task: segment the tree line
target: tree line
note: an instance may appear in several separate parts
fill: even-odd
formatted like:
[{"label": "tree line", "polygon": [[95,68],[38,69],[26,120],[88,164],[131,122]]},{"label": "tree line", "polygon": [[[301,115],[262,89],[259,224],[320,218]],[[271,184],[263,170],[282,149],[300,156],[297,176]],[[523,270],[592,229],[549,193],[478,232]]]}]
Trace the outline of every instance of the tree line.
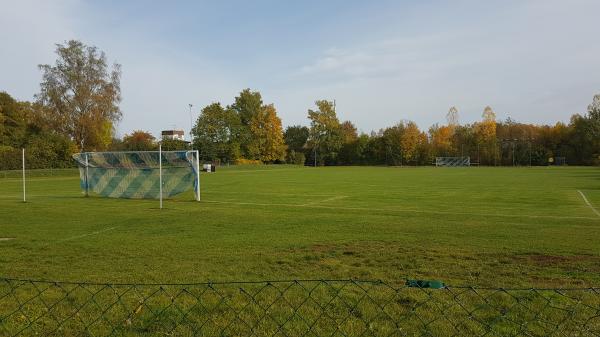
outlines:
[{"label": "tree line", "polygon": [[[356,126],[350,121],[339,121],[334,103],[324,100],[315,101],[316,108],[306,111],[310,126],[288,126],[283,133],[285,160],[281,156],[281,149],[276,156],[261,156],[251,152],[238,151],[245,138],[237,136],[237,129],[240,125],[235,104],[219,111],[225,116],[217,121],[207,118],[214,104],[203,109],[195,127],[195,135],[203,139],[194,143],[206,160],[230,162],[240,157],[269,162],[283,162],[310,165],[429,165],[438,157],[470,156],[472,163],[491,166],[510,165],[520,166],[531,165],[549,165],[561,162],[576,165],[600,165],[600,95],[596,95],[584,115],[574,114],[568,124],[559,122],[553,125],[539,125],[520,123],[513,120],[497,121],[493,109],[488,106],[483,109],[480,121],[462,125],[458,123],[458,110],[452,107],[447,116],[448,123],[444,125],[435,124],[425,131],[420,129],[414,121],[402,121],[392,126],[368,133],[358,133]],[[234,101],[243,100],[245,96],[251,95],[260,101],[260,94],[246,89]],[[224,137],[203,137],[210,132]],[[257,134],[252,134],[249,139],[256,141]]]},{"label": "tree line", "polygon": [[[448,123],[434,125],[423,131],[412,121],[402,121],[392,126],[368,133],[359,133],[352,121],[340,121],[335,104],[326,100],[316,100],[314,108],[307,110],[308,126],[294,125],[284,129],[274,104],[264,103],[259,91],[244,89],[227,106],[217,102],[209,104],[202,109],[191,131],[193,144],[174,140],[160,141],[164,150],[198,149],[203,161],[223,163],[290,163],[303,165],[428,165],[441,156],[469,156],[472,162],[482,165],[545,165],[562,162],[574,165],[600,165],[600,95],[594,96],[585,114],[574,114],[568,123],[557,123],[553,125],[537,125],[522,123],[513,120],[497,121],[493,109],[488,106],[483,109],[480,121],[469,124],[459,124],[458,109],[451,107],[446,117]],[[39,65],[42,75],[40,90],[32,102],[14,100],[7,92],[0,92],[0,169],[16,169],[20,167],[20,149],[25,148],[29,168],[72,167],[71,154],[81,151],[156,150],[159,142],[149,132],[138,130],[119,138],[115,136],[115,127],[122,117],[119,105],[121,98],[120,86],[121,66],[116,64],[109,65],[105,54],[95,47],[86,45],[79,41],[69,41],[56,47],[57,59],[54,65]]]}]

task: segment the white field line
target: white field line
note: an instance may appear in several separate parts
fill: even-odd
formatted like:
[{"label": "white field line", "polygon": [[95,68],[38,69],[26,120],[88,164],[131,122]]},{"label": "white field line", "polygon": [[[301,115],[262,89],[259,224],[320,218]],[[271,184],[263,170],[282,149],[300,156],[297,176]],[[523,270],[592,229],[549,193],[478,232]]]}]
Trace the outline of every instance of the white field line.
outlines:
[{"label": "white field line", "polygon": [[578,190],[579,194],[580,194],[584,201],[595,214],[599,217],[600,217],[600,212],[591,204],[582,191]]},{"label": "white field line", "polygon": [[117,228],[119,226],[115,226],[113,227],[105,228],[105,229],[93,232],[75,236],[66,238],[55,242],[49,243],[45,246],[48,246],[52,244],[56,244],[74,240],[93,235],[95,235],[103,233]]},{"label": "white field line", "polygon": [[265,169],[245,170],[221,170],[219,173],[233,174],[238,173],[245,173],[264,172],[273,172],[290,171],[295,170],[293,171],[302,170],[302,168],[276,168],[274,169]]},{"label": "white field line", "polygon": [[247,202],[225,201],[204,200],[203,203],[229,204],[234,205],[267,206],[296,207],[319,208],[323,209],[342,210],[389,212],[419,213],[424,214],[462,215],[481,216],[486,217],[490,216],[494,217],[521,218],[571,219],[584,220],[600,220],[596,217],[564,216],[540,215],[524,215],[512,214],[490,213],[475,213],[463,212],[441,211],[418,210],[414,209],[401,209],[397,208],[393,209],[371,208],[359,207],[347,207],[331,206],[312,204],[314,205],[274,203],[259,203]]},{"label": "white field line", "polygon": [[313,194],[293,193],[271,192],[256,192],[250,191],[246,192],[242,191],[223,191],[216,189],[205,189],[203,193],[218,194],[229,194],[238,195],[242,194],[261,195],[272,196],[270,195],[279,196],[304,197],[329,197],[333,194]]},{"label": "white field line", "polygon": [[315,201],[300,205],[301,206],[308,206],[325,203],[326,202],[347,198],[347,196],[335,196],[323,200],[319,200]]},{"label": "white field line", "polygon": [[[242,194],[263,195],[285,196],[296,197],[328,197],[332,194],[305,194],[291,193],[269,192],[254,192],[250,191],[246,192],[240,191],[223,191],[215,189],[207,189],[203,192],[210,194],[231,194],[238,195]],[[487,207],[489,207],[489,203],[478,203],[476,204],[472,202],[458,203],[457,202],[451,203],[441,203],[437,202],[436,205],[439,206],[465,206],[476,207],[480,209]],[[492,210],[517,211],[521,211],[524,209],[521,207],[504,207],[494,206]],[[330,201],[328,200],[323,200],[321,201],[309,202],[302,205],[303,206],[307,206],[320,203],[321,202]],[[588,206],[582,205],[580,206],[576,206],[577,208],[586,209]],[[11,197],[12,199],[21,197],[17,194],[16,197]],[[374,191],[367,191],[370,192],[381,192],[372,190]],[[338,198],[335,196],[334,200]],[[348,196],[344,196],[345,199]],[[487,211],[484,208],[483,211]]]}]

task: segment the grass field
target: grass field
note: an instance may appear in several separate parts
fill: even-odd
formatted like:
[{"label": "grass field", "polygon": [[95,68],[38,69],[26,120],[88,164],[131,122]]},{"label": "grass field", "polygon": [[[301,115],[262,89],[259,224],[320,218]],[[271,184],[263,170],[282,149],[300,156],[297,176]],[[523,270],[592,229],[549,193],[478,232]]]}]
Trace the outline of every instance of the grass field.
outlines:
[{"label": "grass field", "polygon": [[595,168],[417,168],[355,167],[308,168],[289,166],[249,166],[218,169],[216,173],[202,175],[202,202],[194,202],[192,191],[165,202],[165,209],[158,210],[158,201],[110,199],[82,196],[76,171],[66,171],[57,176],[30,177],[28,183],[28,203],[21,202],[21,181],[16,177],[0,178],[0,258],[0,276],[6,277],[74,281],[164,283],[241,280],[345,278],[399,280],[406,278],[439,279],[451,285],[552,287],[600,285],[600,216],[593,209],[600,210],[600,170]]}]

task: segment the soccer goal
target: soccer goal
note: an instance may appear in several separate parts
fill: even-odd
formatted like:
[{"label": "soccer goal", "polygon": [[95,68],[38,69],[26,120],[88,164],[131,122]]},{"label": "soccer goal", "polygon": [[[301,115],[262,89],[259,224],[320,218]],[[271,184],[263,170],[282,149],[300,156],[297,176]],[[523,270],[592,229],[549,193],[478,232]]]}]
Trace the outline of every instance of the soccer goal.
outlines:
[{"label": "soccer goal", "polygon": [[470,166],[471,164],[470,159],[471,158],[467,156],[465,157],[436,157],[435,165],[439,167],[457,167]]},{"label": "soccer goal", "polygon": [[196,200],[200,201],[200,184],[198,151],[136,151],[134,152],[86,152],[73,155],[79,167],[81,188],[87,196],[92,192],[100,196],[117,198],[160,199],[162,208],[162,198],[176,195],[194,188]]},{"label": "soccer goal", "polygon": [[566,166],[567,164],[566,157],[554,157],[553,160],[553,165],[558,166]]}]

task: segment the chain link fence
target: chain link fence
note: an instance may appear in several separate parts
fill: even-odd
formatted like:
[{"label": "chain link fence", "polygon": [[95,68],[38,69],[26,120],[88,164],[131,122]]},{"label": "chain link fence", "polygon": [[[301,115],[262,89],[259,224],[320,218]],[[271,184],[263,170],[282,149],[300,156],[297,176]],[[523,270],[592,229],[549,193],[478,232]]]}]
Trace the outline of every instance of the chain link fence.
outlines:
[{"label": "chain link fence", "polygon": [[427,283],[411,282],[395,284],[378,281],[334,280],[310,280],[177,284],[113,284],[54,282],[0,278],[0,336],[302,336],[600,336],[600,288],[562,289],[502,289],[442,286],[437,290]]}]

